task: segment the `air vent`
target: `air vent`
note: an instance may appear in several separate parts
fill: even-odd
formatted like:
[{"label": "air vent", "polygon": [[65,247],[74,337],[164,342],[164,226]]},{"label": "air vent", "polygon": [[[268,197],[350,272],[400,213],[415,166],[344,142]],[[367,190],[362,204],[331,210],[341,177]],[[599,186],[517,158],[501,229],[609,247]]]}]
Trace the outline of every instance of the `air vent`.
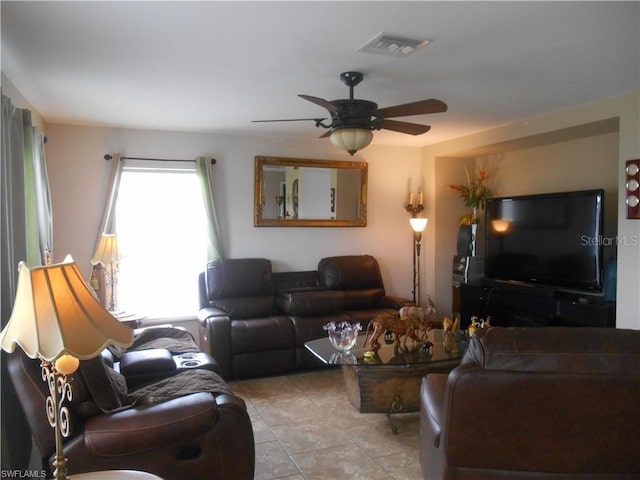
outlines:
[{"label": "air vent", "polygon": [[385,33],[380,33],[357,50],[362,52],[386,55],[400,57],[404,57],[414,52],[418,49],[428,44],[430,41],[423,39],[414,39]]}]

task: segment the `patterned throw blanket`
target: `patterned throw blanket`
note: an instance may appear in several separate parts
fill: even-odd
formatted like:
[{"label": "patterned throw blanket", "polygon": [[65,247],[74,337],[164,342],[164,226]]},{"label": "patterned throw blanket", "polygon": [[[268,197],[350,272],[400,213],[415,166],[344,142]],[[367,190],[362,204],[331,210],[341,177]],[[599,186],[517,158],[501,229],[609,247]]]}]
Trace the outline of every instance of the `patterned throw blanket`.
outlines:
[{"label": "patterned throw blanket", "polygon": [[155,348],[165,348],[173,355],[178,355],[183,353],[198,352],[199,348],[192,336],[189,332],[181,329],[169,327],[150,327],[142,330],[134,336],[134,340],[132,345],[126,349],[113,346],[108,347],[116,359],[119,358],[124,352],[144,350]]},{"label": "patterned throw blanket", "polygon": [[[111,412],[128,408],[137,405],[154,403],[198,392],[209,392],[215,395],[234,394],[223,379],[216,373],[209,370],[195,368],[182,371],[148,385],[129,391],[124,376],[107,365],[102,357],[99,356],[93,359],[80,362],[80,375],[97,406],[102,412]],[[165,348],[173,355],[200,351],[193,338],[187,331],[173,328],[150,328],[144,330],[135,336],[132,346],[127,349],[109,348],[116,359],[124,353],[155,348]]]}]

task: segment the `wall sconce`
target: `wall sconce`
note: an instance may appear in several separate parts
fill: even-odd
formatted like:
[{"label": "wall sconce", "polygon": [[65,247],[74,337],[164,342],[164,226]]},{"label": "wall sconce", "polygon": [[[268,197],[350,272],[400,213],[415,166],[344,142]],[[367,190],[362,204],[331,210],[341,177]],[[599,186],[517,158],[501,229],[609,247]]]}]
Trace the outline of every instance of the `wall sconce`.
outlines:
[{"label": "wall sconce", "polygon": [[412,191],[409,195],[408,202],[405,208],[407,212],[411,214],[412,217],[418,217],[416,216],[424,210],[423,193],[418,191],[417,196],[418,199],[417,204],[414,204],[414,194]]},{"label": "wall sconce", "polygon": [[625,170],[626,178],[625,188],[626,194],[625,202],[627,206],[627,219],[640,219],[640,159],[636,159],[627,161]]}]

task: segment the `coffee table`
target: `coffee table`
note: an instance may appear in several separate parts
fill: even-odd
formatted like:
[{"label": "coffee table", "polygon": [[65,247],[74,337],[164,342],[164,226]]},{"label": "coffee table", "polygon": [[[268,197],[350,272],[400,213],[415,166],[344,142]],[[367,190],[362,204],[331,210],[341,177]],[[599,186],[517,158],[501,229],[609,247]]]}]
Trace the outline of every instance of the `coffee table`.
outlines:
[{"label": "coffee table", "polygon": [[[401,342],[400,347],[396,349],[393,344],[387,344],[381,341],[382,345],[372,358],[365,357],[364,353],[370,350],[364,343],[366,335],[360,333],[356,346],[347,354],[342,354],[333,347],[327,337],[311,341],[305,343],[305,347],[325,364],[341,366],[350,403],[361,413],[387,413],[391,420],[391,414],[420,411],[419,395],[422,378],[429,373],[447,373],[459,365],[467,344],[466,337],[459,334],[454,348],[447,352],[443,345],[443,329],[429,331],[429,341],[433,344],[426,352],[422,344],[408,338],[404,347]],[[395,425],[391,422],[395,434]]]}]

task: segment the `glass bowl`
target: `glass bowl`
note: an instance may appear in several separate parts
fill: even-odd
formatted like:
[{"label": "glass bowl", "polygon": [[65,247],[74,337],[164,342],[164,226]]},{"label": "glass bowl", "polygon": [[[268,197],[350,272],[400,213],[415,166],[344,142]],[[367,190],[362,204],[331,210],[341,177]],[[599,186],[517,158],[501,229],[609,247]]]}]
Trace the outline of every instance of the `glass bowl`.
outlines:
[{"label": "glass bowl", "polygon": [[343,353],[348,352],[356,345],[358,336],[362,326],[358,323],[351,324],[347,322],[341,322],[337,324],[334,322],[330,322],[323,327],[328,333],[329,339],[334,348]]}]

